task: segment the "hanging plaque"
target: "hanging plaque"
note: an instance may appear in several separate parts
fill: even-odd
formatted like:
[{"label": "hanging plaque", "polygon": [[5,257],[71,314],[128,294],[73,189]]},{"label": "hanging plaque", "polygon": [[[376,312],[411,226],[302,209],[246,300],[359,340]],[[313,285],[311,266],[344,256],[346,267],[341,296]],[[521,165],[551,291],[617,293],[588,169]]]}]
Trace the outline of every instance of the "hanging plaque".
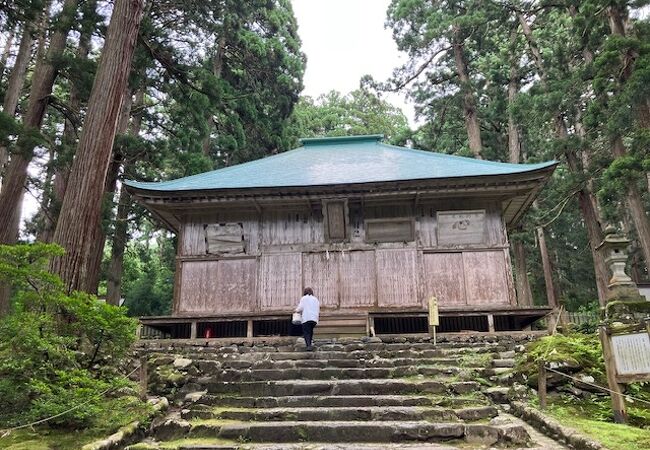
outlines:
[{"label": "hanging plaque", "polygon": [[486,215],[485,210],[472,210],[468,211],[442,211],[437,213],[438,228],[438,241],[439,245],[481,244],[485,242]]}]

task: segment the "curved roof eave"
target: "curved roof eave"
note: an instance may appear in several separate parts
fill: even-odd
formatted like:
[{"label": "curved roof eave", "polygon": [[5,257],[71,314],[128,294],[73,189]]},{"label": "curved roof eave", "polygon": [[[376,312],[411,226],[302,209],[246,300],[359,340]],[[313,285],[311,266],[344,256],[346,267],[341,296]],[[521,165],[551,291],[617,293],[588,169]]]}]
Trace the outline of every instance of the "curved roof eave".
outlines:
[{"label": "curved roof eave", "polygon": [[403,182],[414,180],[452,179],[463,177],[506,176],[548,168],[556,165],[555,161],[533,164],[517,164],[489,161],[389,145],[381,142],[381,135],[351,136],[329,138],[313,138],[303,140],[304,147],[244,163],[182,178],[158,182],[127,181],[126,185],[132,188],[150,191],[170,192],[227,190],[236,189],[314,188],[320,186],[327,186],[376,183]]},{"label": "curved roof eave", "polygon": [[198,195],[245,195],[249,196],[264,195],[272,193],[286,194],[321,190],[333,191],[338,188],[348,190],[360,190],[371,189],[377,186],[390,186],[424,184],[428,183],[440,185],[449,182],[456,182],[464,179],[473,184],[480,184],[486,182],[502,181],[505,183],[514,179],[525,178],[537,175],[548,178],[558,164],[558,161],[550,161],[531,168],[529,170],[503,174],[469,175],[461,175],[445,177],[400,179],[394,180],[360,182],[300,185],[263,186],[239,187],[202,188],[194,189],[170,189],[150,188],[159,183],[154,182],[150,183],[136,182],[129,180],[124,181],[128,190],[133,193],[139,193],[154,197],[167,197],[171,196],[188,197]]}]

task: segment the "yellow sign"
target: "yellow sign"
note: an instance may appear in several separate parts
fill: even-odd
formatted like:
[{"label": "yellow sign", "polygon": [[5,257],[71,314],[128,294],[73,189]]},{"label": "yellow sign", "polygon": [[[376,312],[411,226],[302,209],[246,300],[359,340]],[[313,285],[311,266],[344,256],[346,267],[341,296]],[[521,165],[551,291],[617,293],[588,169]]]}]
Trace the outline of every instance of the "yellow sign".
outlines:
[{"label": "yellow sign", "polygon": [[429,300],[429,326],[439,326],[439,316],[437,298],[432,296]]}]

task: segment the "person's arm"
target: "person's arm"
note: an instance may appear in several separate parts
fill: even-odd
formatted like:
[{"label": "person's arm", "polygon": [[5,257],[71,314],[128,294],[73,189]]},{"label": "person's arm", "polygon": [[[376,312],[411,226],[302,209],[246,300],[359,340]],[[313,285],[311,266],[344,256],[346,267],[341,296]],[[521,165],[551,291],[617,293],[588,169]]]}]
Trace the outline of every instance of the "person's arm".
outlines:
[{"label": "person's arm", "polygon": [[299,303],[299,304],[295,310],[295,312],[300,313],[304,310],[303,298],[302,300],[302,297]]}]

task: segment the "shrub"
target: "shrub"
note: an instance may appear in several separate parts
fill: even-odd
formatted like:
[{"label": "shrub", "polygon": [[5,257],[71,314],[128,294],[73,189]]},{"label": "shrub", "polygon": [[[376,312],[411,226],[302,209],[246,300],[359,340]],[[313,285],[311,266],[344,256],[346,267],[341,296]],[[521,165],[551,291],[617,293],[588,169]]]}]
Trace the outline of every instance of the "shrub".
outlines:
[{"label": "shrub", "polygon": [[124,309],[105,304],[92,295],[78,292],[66,293],[60,280],[46,270],[48,258],[63,253],[59,246],[38,243],[9,246],[0,246],[0,278],[10,283],[13,289],[12,312],[0,324],[0,424],[11,425],[37,420],[63,412],[80,405],[72,411],[49,422],[50,426],[73,427],[85,427],[100,413],[104,391],[121,387],[130,382],[118,373],[117,367],[135,339],[136,320],[126,317]]}]

